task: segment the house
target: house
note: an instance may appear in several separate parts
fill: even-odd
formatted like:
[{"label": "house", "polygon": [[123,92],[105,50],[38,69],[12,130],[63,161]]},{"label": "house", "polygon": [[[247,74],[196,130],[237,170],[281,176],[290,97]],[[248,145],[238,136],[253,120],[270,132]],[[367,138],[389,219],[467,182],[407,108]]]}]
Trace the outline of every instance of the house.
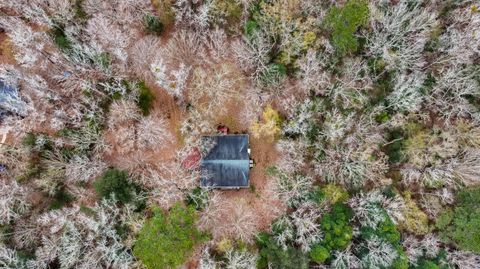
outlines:
[{"label": "house", "polygon": [[201,175],[200,183],[202,187],[206,187],[226,189],[230,189],[249,188],[250,157],[249,140],[248,135],[216,135],[212,136],[204,136],[203,139],[213,142],[213,147],[202,159],[200,163]]}]

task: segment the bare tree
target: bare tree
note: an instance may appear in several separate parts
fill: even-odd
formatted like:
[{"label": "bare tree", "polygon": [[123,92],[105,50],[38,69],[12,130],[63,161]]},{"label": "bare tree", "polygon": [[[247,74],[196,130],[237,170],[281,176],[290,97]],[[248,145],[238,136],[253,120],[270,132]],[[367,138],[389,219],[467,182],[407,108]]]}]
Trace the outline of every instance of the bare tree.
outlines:
[{"label": "bare tree", "polygon": [[230,250],[226,252],[224,256],[226,260],[222,265],[223,268],[230,269],[246,269],[255,268],[257,264],[257,262],[258,256],[246,250],[242,251],[236,250]]},{"label": "bare tree", "polygon": [[363,243],[363,247],[367,249],[368,253],[361,258],[361,264],[363,268],[368,268],[377,269],[386,267],[390,267],[398,256],[397,251],[389,243],[382,239],[376,236],[374,236]]},{"label": "bare tree", "polygon": [[402,243],[404,247],[410,263],[414,264],[416,265],[419,258],[426,257],[431,259],[435,258],[440,250],[440,243],[439,239],[434,236],[436,235],[431,234],[426,236],[420,240],[414,236],[409,236],[404,239]]},{"label": "bare tree", "polygon": [[276,195],[290,207],[296,207],[300,205],[306,197],[313,185],[313,179],[310,177],[298,174],[289,174],[285,171],[277,170],[273,176],[276,182],[274,191]]},{"label": "bare tree", "polygon": [[160,44],[160,40],[158,37],[149,35],[145,37],[138,39],[136,41],[129,50],[128,53],[131,72],[133,72],[137,76],[147,81],[153,80],[153,76],[154,74],[150,71],[150,67],[161,46]]},{"label": "bare tree", "polygon": [[121,99],[123,100],[118,100],[114,101],[110,107],[109,114],[109,120],[108,124],[110,128],[114,127],[120,124],[131,124],[141,119],[140,111],[136,103],[132,100],[127,100]]},{"label": "bare tree", "polygon": [[25,268],[25,263],[18,253],[13,249],[8,248],[8,247],[3,244],[0,244],[0,267],[3,268],[8,269],[12,269]]},{"label": "bare tree", "polygon": [[143,118],[138,122],[137,129],[137,144],[140,149],[160,149],[164,148],[166,144],[172,142],[173,138],[171,134],[168,130],[168,125],[166,121],[162,118],[152,115]]},{"label": "bare tree", "polygon": [[0,179],[0,191],[2,195],[0,199],[0,224],[7,224],[11,221],[17,219],[29,209],[29,205],[26,200],[28,193],[26,189],[18,184],[16,181],[7,182],[7,180]]},{"label": "bare tree", "polygon": [[318,56],[316,51],[310,49],[298,62],[299,68],[300,70],[298,76],[299,77],[302,89],[303,90],[308,93],[311,90],[313,90],[317,93],[323,93],[324,89],[323,88],[329,85],[329,76],[325,69],[323,61],[322,55]]},{"label": "bare tree", "polygon": [[198,224],[201,229],[210,230],[214,239],[219,240],[223,237],[227,237],[244,241],[245,242],[250,242],[253,240],[257,230],[254,212],[250,205],[248,205],[246,201],[242,199],[224,200],[219,196],[213,195],[206,209],[202,213]]},{"label": "bare tree", "polygon": [[88,215],[80,211],[78,207],[66,209],[59,211],[47,213],[41,216],[38,221],[42,228],[47,230],[43,237],[41,247],[36,250],[37,262],[39,268],[46,268],[50,262],[57,258],[62,268],[95,268],[99,267],[124,268],[129,268],[134,262],[133,256],[129,252],[122,240],[115,230],[122,213],[116,206],[114,201],[104,201],[100,204],[96,205],[93,209],[94,215]]},{"label": "bare tree", "polygon": [[376,190],[368,193],[361,193],[351,198],[348,202],[349,205],[354,211],[355,218],[359,221],[361,225],[375,228],[386,219],[385,213],[395,222],[403,219],[401,213],[406,205],[397,197],[393,199],[385,197],[380,191]]},{"label": "bare tree", "polygon": [[332,100],[332,101],[342,105],[345,108],[361,108],[368,100],[367,90],[372,89],[372,81],[370,77],[366,75],[368,71],[368,67],[366,62],[358,58],[354,58],[346,61],[340,75],[333,81],[325,85],[329,88],[326,93]]},{"label": "bare tree", "polygon": [[0,18],[0,26],[8,30],[7,34],[10,38],[15,46],[16,47],[14,56],[18,63],[25,67],[29,68],[35,66],[38,62],[42,55],[41,55],[48,38],[46,34],[44,33],[34,31],[31,26],[27,24],[22,20],[18,18],[5,16]]},{"label": "bare tree", "polygon": [[86,33],[90,36],[90,42],[95,43],[101,46],[102,50],[108,52],[112,55],[123,65],[126,63],[128,57],[127,50],[132,41],[134,37],[134,31],[131,30],[127,31],[107,17],[106,18],[105,13],[94,14],[96,15],[89,19],[86,29]]},{"label": "bare tree", "polygon": [[312,202],[305,202],[296,209],[291,215],[291,220],[293,225],[295,229],[295,243],[299,245],[302,251],[307,252],[311,250],[311,246],[318,242],[322,239],[322,234],[320,228],[319,220],[321,219],[322,212],[317,205]]},{"label": "bare tree", "polygon": [[257,31],[252,38],[248,39],[240,40],[235,40],[232,44],[232,50],[234,51],[238,64],[244,71],[248,72],[252,72],[252,77],[257,78],[267,69],[267,65],[269,61],[269,55],[270,51],[273,46],[268,40],[264,33]]},{"label": "bare tree", "polygon": [[206,247],[202,249],[201,258],[200,257],[198,268],[201,269],[215,269],[217,268],[217,264],[216,262],[211,256],[209,252],[209,248],[207,247]]},{"label": "bare tree", "polygon": [[415,72],[407,75],[405,74],[398,75],[395,77],[394,88],[391,94],[386,98],[389,102],[389,108],[395,109],[395,111],[403,112],[407,111],[410,112],[414,112],[419,110],[423,100],[422,88],[424,83],[425,77],[424,73]]},{"label": "bare tree", "polygon": [[370,25],[372,30],[371,34],[367,35],[368,51],[369,55],[375,57],[381,57],[385,60],[388,69],[392,70],[396,69],[405,70],[418,70],[425,66],[426,62],[422,54],[426,43],[429,39],[429,34],[431,30],[436,24],[436,15],[435,11],[424,8],[418,3],[410,5],[405,1],[401,1],[396,4],[390,5],[386,3],[379,8],[371,4],[373,16]]},{"label": "bare tree", "polygon": [[167,71],[167,68],[162,59],[158,59],[157,62],[151,65],[151,70],[155,77],[156,83],[163,88],[170,94],[181,100],[183,100],[184,93],[183,93],[186,88],[186,84],[190,73],[191,68],[182,63],[179,66],[177,70]]},{"label": "bare tree", "polygon": [[224,104],[232,99],[236,99],[239,95],[239,84],[242,83],[241,74],[235,71],[234,66],[225,63],[214,66],[210,69],[203,67],[194,69],[192,81],[192,86],[189,90],[189,100],[198,107],[202,107],[202,109],[209,110],[224,108]]},{"label": "bare tree", "polygon": [[470,252],[454,250],[449,252],[448,253],[448,258],[449,262],[455,265],[459,268],[472,269],[479,269],[480,267],[480,256],[477,254]]},{"label": "bare tree", "polygon": [[358,257],[352,252],[352,244],[345,249],[346,250],[339,251],[335,251],[334,254],[334,258],[331,265],[335,268],[342,269],[355,269],[360,268],[360,261]]},{"label": "bare tree", "polygon": [[325,159],[315,164],[315,172],[323,177],[323,180],[330,182],[334,182],[349,187],[362,186],[369,181],[379,185],[384,184],[384,175],[388,169],[385,156],[376,160],[368,159],[367,155],[359,149],[350,148],[337,146],[332,149],[325,150]]},{"label": "bare tree", "polygon": [[98,177],[106,170],[107,166],[104,162],[96,157],[89,157],[85,155],[74,155],[68,162],[65,167],[65,175],[68,181],[73,182],[87,182]]}]

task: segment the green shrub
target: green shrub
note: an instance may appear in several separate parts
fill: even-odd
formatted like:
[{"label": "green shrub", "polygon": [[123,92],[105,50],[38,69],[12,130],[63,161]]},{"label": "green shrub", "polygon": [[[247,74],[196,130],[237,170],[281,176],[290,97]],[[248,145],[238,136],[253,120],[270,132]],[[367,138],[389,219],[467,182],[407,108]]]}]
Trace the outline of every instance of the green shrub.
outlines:
[{"label": "green shrub", "polygon": [[157,35],[161,35],[164,29],[164,26],[160,19],[158,17],[148,14],[143,17],[143,22],[145,30],[146,33]]},{"label": "green shrub", "polygon": [[330,256],[330,250],[325,247],[321,245],[315,245],[312,249],[309,254],[311,259],[315,262],[318,263],[322,263],[327,260]]},{"label": "green shrub", "polygon": [[153,105],[153,103],[156,97],[149,87],[148,88],[144,81],[142,81],[138,83],[139,96],[137,105],[141,110],[143,115],[145,116],[149,115],[151,109]]},{"label": "green shrub", "polygon": [[[408,259],[401,243],[401,235],[396,226],[390,218],[385,212],[386,217],[384,221],[379,224],[377,228],[367,227],[361,227],[360,232],[360,238],[365,240],[370,238],[374,236],[378,237],[384,240],[390,244],[397,252],[398,256],[392,263],[391,268],[398,269],[404,269],[408,268]],[[368,253],[368,249],[364,249],[359,251],[360,256],[364,255]]]},{"label": "green shrub", "polygon": [[106,52],[96,53],[92,58],[92,61],[98,66],[104,70],[106,70],[110,67],[112,60],[110,54]]},{"label": "green shrub", "polygon": [[293,247],[289,247],[285,250],[278,246],[275,241],[270,234],[264,233],[260,233],[257,238],[257,246],[260,248],[259,257],[257,268],[272,268],[295,269],[304,269],[308,268],[309,257],[305,255],[302,251],[298,249]]},{"label": "green shrub", "polygon": [[446,229],[451,223],[453,219],[453,211],[450,209],[448,208],[436,219],[435,226],[437,229],[442,230]]},{"label": "green shrub", "polygon": [[60,209],[65,206],[69,204],[70,202],[74,201],[74,197],[69,193],[66,191],[64,187],[60,187],[56,192],[51,203],[50,204],[50,209]]},{"label": "green shrub", "polygon": [[313,190],[311,190],[308,194],[308,199],[314,202],[319,205],[323,204],[326,199],[326,195],[322,188],[321,188],[318,186],[314,186]]},{"label": "green shrub", "polygon": [[107,199],[112,197],[112,194],[119,201],[123,203],[128,203],[132,201],[138,189],[133,183],[129,181],[127,172],[115,169],[110,169],[100,178],[95,181],[93,185],[98,195],[99,196]]},{"label": "green shrub", "polygon": [[185,207],[177,202],[167,214],[157,207],[153,209],[154,216],[146,222],[139,233],[133,251],[134,255],[145,265],[147,269],[168,268],[175,268],[184,263],[186,259],[191,253],[195,245],[205,239],[201,232],[197,230],[195,223],[197,218],[194,207]]},{"label": "green shrub", "polygon": [[411,193],[408,191],[404,191],[404,198],[405,208],[402,210],[404,218],[399,222],[399,227],[404,230],[410,233],[418,235],[425,235],[430,232],[428,217],[418,206],[414,199],[411,197]]},{"label": "green shrub", "polygon": [[355,35],[355,33],[359,27],[367,23],[369,14],[368,3],[366,0],[349,0],[342,8],[332,7],[328,12],[325,19],[325,25],[332,33],[332,43],[338,53],[342,56],[350,52],[357,50],[358,46],[358,41]]},{"label": "green shrub", "polygon": [[238,1],[234,0],[224,0],[220,1],[215,1],[212,12],[212,16],[220,19],[220,21],[224,20],[225,27],[232,28],[240,22],[242,14],[242,7]]},{"label": "green shrub", "polygon": [[401,236],[401,235],[397,228],[393,222],[388,216],[384,221],[379,224],[377,228],[367,227],[362,227],[360,230],[360,234],[363,239],[367,239],[375,235],[381,238],[385,239],[385,240],[393,245],[399,244]]},{"label": "green shrub", "polygon": [[25,146],[32,147],[30,148],[35,147],[37,138],[35,134],[31,132],[30,132],[26,134],[22,141],[22,144]]},{"label": "green shrub", "polygon": [[267,66],[266,70],[265,70],[260,74],[259,78],[262,83],[266,85],[275,85],[281,82],[286,76],[286,71],[287,71],[286,67],[282,64],[272,63]]},{"label": "green shrub", "polygon": [[387,138],[388,144],[386,144],[383,148],[383,150],[388,157],[390,163],[398,163],[404,161],[404,157],[402,153],[402,152],[404,148],[404,135],[401,129],[394,129],[388,133]]},{"label": "green shrub", "polygon": [[320,222],[321,229],[324,234],[324,238],[316,245],[315,245],[310,253],[310,257],[317,263],[322,263],[330,257],[333,250],[344,249],[351,242],[353,235],[353,229],[349,224],[353,214],[352,210],[346,205],[340,202],[333,205],[331,211],[323,216]]},{"label": "green shrub", "polygon": [[448,263],[447,253],[446,251],[442,249],[437,256],[433,258],[429,258],[423,257],[419,258],[415,265],[412,265],[408,268],[417,269],[446,269],[455,268]]},{"label": "green shrub", "polygon": [[194,189],[191,193],[187,194],[186,201],[187,205],[192,206],[197,210],[199,210],[203,209],[207,206],[208,196],[208,190],[198,187]]},{"label": "green shrub", "polygon": [[245,25],[244,28],[245,36],[248,38],[252,38],[255,31],[258,31],[259,27],[258,23],[254,20],[248,20]]},{"label": "green shrub", "polygon": [[52,37],[54,42],[60,50],[64,51],[69,50],[73,47],[71,42],[66,35],[63,26],[57,25],[59,26],[53,26],[55,27],[51,30],[50,34]]},{"label": "green shrub", "polygon": [[346,205],[341,203],[337,203],[333,205],[333,206],[331,211],[323,216],[320,223],[322,229],[324,233],[324,238],[320,243],[330,250],[337,249],[343,249],[348,245],[352,238],[353,232],[353,228],[348,224],[353,216],[353,211]]},{"label": "green shrub", "polygon": [[437,219],[436,226],[440,231],[441,238],[448,243],[453,243],[461,249],[478,253],[480,253],[480,235],[479,231],[480,223],[480,188],[475,188],[473,189],[469,189],[459,192],[457,196],[457,203],[452,211],[447,210]]},{"label": "green shrub", "polygon": [[347,191],[342,187],[341,186],[331,183],[322,187],[322,189],[325,194],[326,198],[331,204],[335,204],[339,202],[342,203],[347,202],[349,195]]},{"label": "green shrub", "polygon": [[[376,71],[371,73],[378,77],[374,83],[374,87],[371,94],[372,98],[370,102],[371,105],[374,106],[381,103],[388,107],[388,103],[385,99],[392,91],[394,87],[394,81],[395,71]],[[386,112],[387,112],[389,116],[393,115],[398,111],[394,111],[391,109],[387,108]],[[376,75],[377,72],[380,72],[380,74]]]}]

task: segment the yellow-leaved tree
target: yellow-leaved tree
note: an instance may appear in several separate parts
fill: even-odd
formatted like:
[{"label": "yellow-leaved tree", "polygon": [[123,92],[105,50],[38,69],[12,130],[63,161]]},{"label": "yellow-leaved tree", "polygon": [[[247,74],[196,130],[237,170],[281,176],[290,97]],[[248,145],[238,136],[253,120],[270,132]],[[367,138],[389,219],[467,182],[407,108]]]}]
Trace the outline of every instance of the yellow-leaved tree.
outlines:
[{"label": "yellow-leaved tree", "polygon": [[262,117],[262,121],[254,123],[250,128],[252,133],[255,138],[266,138],[269,142],[273,142],[280,132],[281,130],[281,126],[282,120],[280,114],[274,109],[269,105],[268,105],[263,112]]},{"label": "yellow-leaved tree", "polygon": [[428,223],[428,216],[420,209],[412,198],[410,192],[406,191],[404,194],[405,207],[403,211],[404,220],[399,223],[400,227],[405,230],[411,233],[418,235],[423,235],[427,234],[430,230]]}]

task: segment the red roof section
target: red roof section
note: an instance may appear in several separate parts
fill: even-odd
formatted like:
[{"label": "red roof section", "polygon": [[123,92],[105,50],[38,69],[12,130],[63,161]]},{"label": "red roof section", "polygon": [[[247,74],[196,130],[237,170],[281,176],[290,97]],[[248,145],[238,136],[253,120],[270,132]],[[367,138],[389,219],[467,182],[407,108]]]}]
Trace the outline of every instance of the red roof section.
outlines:
[{"label": "red roof section", "polygon": [[201,158],[201,153],[199,149],[195,147],[192,150],[182,162],[182,166],[184,169],[188,169],[190,170],[198,168],[200,164]]}]

